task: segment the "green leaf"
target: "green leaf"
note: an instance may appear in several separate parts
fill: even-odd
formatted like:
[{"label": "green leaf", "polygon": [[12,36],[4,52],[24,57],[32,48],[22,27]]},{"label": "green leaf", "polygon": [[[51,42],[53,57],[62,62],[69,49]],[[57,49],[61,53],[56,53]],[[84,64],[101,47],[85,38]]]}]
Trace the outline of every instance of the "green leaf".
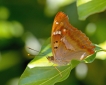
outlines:
[{"label": "green leaf", "polygon": [[96,56],[96,53],[100,51],[103,51],[103,49],[99,46],[97,44],[93,44],[95,45],[95,53],[94,54],[89,56],[85,59],[84,60],[85,63],[91,63],[95,60]]},{"label": "green leaf", "polygon": [[91,63],[95,60],[96,54],[95,52],[94,54],[87,57],[84,61],[86,63]]},{"label": "green leaf", "polygon": [[85,20],[89,15],[100,12],[104,11],[106,8],[106,0],[77,0],[77,6],[79,18],[81,20]]},{"label": "green leaf", "polygon": [[[39,55],[34,58],[27,66],[25,70],[20,79],[19,84],[20,85],[54,85],[54,83],[61,81],[62,81],[68,77],[70,73],[71,67],[70,65],[59,67],[58,65],[57,67],[53,66],[53,63],[50,63],[47,59],[46,57],[50,56],[51,53],[50,44],[47,43],[50,43],[50,39],[48,39],[44,45],[43,44],[42,50]],[[61,73],[61,76],[60,73],[58,71],[58,69]],[[43,56],[40,55],[42,54]],[[43,55],[46,54],[48,55]]]},{"label": "green leaf", "polygon": [[52,55],[51,50],[51,45],[47,43],[50,43],[50,37],[45,43],[42,48],[42,50],[39,54],[39,55],[34,58],[27,66],[19,81],[19,85],[53,85],[58,82],[60,82],[64,80],[69,76],[70,72],[72,69],[73,68],[80,63],[78,62],[80,61],[74,60],[72,60],[70,64],[65,66],[56,66],[52,63],[47,60],[47,57]]},{"label": "green leaf", "polygon": [[[73,60],[70,62],[71,63],[65,66],[58,66],[54,64],[53,63],[48,61],[47,57],[50,56],[52,56],[51,50],[50,39],[51,38],[49,38],[42,47],[41,51],[38,56],[35,56],[35,57],[27,66],[19,81],[19,85],[53,85],[58,82],[60,82],[68,78],[69,75],[71,70],[78,65],[81,61]],[[95,54],[85,59],[85,62],[88,63],[92,62],[95,58],[95,56],[96,52]],[[99,48],[94,51],[98,50],[98,52],[101,48],[100,49],[97,45],[96,47]]]}]

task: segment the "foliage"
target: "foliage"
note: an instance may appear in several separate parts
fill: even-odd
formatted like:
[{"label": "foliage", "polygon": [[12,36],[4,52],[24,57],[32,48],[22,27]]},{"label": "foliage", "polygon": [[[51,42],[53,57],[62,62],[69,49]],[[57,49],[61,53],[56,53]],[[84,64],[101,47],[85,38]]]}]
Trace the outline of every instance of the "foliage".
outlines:
[{"label": "foliage", "polygon": [[[19,85],[53,85],[58,82],[60,82],[66,79],[69,75],[71,70],[81,62],[83,61],[72,60],[70,64],[65,66],[56,66],[52,63],[47,60],[47,57],[51,55],[48,54],[52,54],[49,52],[51,52],[50,47],[50,37],[45,43],[43,46],[43,50],[42,48],[40,53],[39,54],[39,55],[35,56],[35,57],[27,66],[27,67],[21,77],[19,83]],[[96,46],[95,44],[96,47],[95,52],[96,50],[95,54],[92,55],[88,57],[84,60],[86,63],[90,63],[93,62],[96,56],[96,54],[95,56],[96,52],[101,50],[101,48]],[[43,55],[42,54],[47,54],[43,56]],[[41,57],[40,55],[41,55],[42,55]]]},{"label": "foliage", "polygon": [[87,18],[89,15],[100,12],[104,11],[106,8],[106,1],[102,0],[96,0],[98,1],[94,0],[77,0],[77,5],[79,17],[79,19],[83,20]]},{"label": "foliage", "polygon": [[[37,85],[42,84],[51,85],[55,84],[56,85],[71,85],[69,84],[76,85],[106,85],[105,78],[106,74],[105,69],[106,71],[106,64],[105,60],[106,58],[106,54],[104,49],[106,49],[106,37],[105,39],[106,33],[106,14],[105,7],[106,1],[104,0],[72,0],[30,0],[32,1],[26,0],[17,1],[19,0],[13,0],[9,1],[1,0],[0,3],[0,85],[31,85],[35,84]],[[62,11],[66,14],[67,14],[72,25],[84,32],[89,38],[94,44],[95,42],[96,50],[95,48],[96,53],[93,55],[89,56],[83,61],[74,61],[76,60],[71,61],[69,65],[60,67],[56,66],[52,63],[48,62],[47,57],[52,55],[51,50],[50,39],[49,39],[42,45],[46,38],[50,37],[50,36],[52,25],[53,20],[55,15],[58,11]],[[86,63],[87,69],[87,75],[82,79],[77,77],[76,69],[74,68],[81,62],[82,62]],[[27,56],[27,52],[33,55],[35,55],[36,52],[27,48],[28,47],[29,47],[38,51],[39,51],[40,47],[41,44],[42,46],[40,53],[36,56],[35,57],[31,56]],[[33,58],[34,58],[30,63],[28,62]],[[84,20],[85,21],[80,21],[80,20]],[[57,68],[58,70],[55,69]]]}]

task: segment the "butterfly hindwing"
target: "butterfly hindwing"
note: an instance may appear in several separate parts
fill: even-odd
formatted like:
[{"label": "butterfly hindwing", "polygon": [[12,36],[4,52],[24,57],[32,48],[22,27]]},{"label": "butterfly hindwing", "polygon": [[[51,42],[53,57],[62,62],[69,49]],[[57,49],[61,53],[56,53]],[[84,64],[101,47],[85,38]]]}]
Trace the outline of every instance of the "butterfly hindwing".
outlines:
[{"label": "butterfly hindwing", "polygon": [[76,28],[74,27],[69,23],[68,16],[66,16],[63,12],[59,12],[59,14],[58,12],[54,20],[52,29],[51,38],[52,51],[53,55],[50,60],[53,62],[58,64],[59,65],[67,64],[68,63],[73,59],[81,60],[85,58],[86,56],[94,53],[94,48],[95,48],[92,44],[88,37],[85,37],[87,36]]}]

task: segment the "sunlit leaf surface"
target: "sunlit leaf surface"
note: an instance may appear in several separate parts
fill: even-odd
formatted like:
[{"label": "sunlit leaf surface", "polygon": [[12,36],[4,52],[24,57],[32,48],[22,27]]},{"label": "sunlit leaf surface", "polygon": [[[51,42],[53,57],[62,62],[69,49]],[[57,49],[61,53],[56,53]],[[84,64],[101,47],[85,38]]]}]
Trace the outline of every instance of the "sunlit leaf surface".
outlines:
[{"label": "sunlit leaf surface", "polygon": [[[50,43],[50,39],[48,39],[44,45],[43,44],[42,50],[37,57],[36,55],[35,57],[27,66],[25,70],[20,79],[19,84],[20,85],[53,85],[58,82],[60,82],[66,79],[66,77],[67,79],[69,75],[71,70],[80,63],[80,61],[74,60],[72,60],[70,64],[65,66],[57,66],[54,64],[48,61],[47,58],[48,56],[52,55],[51,52],[50,44],[48,43]],[[86,59],[85,60],[86,63],[91,63],[95,58],[95,54],[91,56]],[[99,51],[99,48],[98,49]]]},{"label": "sunlit leaf surface", "polygon": [[103,11],[106,9],[106,0],[77,0],[77,6],[79,18],[81,20],[85,20],[89,15]]}]

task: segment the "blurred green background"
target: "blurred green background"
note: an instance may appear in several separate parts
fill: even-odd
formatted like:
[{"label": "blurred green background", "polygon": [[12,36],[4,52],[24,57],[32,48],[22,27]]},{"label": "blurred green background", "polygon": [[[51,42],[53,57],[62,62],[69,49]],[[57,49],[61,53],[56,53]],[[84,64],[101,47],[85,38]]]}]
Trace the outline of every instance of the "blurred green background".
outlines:
[{"label": "blurred green background", "polygon": [[[52,25],[54,18],[55,14],[59,11],[63,11],[64,13],[68,15],[70,23],[74,26],[82,31],[89,37],[92,42],[100,45],[101,47],[106,48],[106,11],[101,12],[93,14],[88,17],[83,21],[79,20],[77,8],[76,3],[74,0],[0,0],[0,85],[18,85],[18,81],[25,68],[29,61],[35,57],[26,55],[29,53],[32,55],[37,55],[38,52],[34,51],[34,50],[40,51],[40,49],[45,40],[50,37]],[[93,63],[87,64],[82,63],[78,65],[75,69],[73,69],[68,79],[62,82],[55,84],[56,85],[106,85],[106,53],[102,52],[100,52],[96,55],[96,59]],[[28,47],[29,47],[35,50],[27,49],[29,48]],[[84,11],[88,11],[90,10],[86,10]]]}]

